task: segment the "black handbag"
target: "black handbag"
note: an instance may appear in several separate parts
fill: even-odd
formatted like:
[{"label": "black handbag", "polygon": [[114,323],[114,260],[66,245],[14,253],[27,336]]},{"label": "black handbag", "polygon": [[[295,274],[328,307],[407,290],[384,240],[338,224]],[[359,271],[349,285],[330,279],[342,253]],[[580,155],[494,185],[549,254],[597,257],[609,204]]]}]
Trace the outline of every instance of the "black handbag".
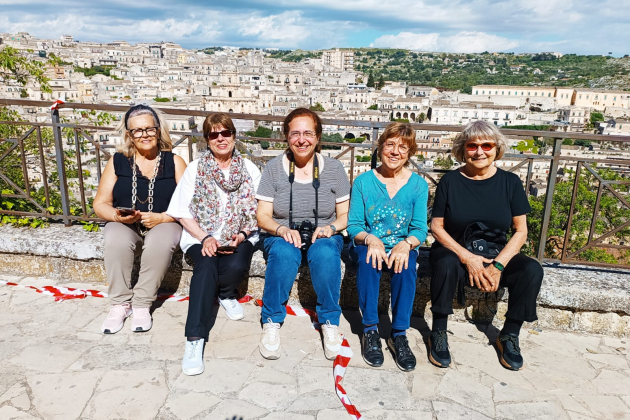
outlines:
[{"label": "black handbag", "polygon": [[[507,237],[506,233],[498,229],[491,229],[482,222],[473,222],[466,227],[459,241],[462,246],[472,253],[490,259],[494,259],[500,253],[507,243]],[[457,300],[460,305],[465,307],[465,288],[466,280],[461,280],[458,285],[458,295]]]}]

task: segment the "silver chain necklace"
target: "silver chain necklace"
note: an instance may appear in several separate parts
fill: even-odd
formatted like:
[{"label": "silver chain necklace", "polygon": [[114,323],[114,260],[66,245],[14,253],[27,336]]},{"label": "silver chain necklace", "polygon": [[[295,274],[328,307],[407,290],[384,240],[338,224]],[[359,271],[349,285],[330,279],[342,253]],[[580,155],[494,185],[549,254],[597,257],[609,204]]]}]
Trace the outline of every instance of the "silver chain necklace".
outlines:
[{"label": "silver chain necklace", "polygon": [[[149,182],[148,193],[148,198],[144,201],[137,199],[137,174],[136,155],[134,152],[133,165],[132,190],[132,207],[135,211],[136,207],[136,202],[138,201],[143,204],[148,202],[148,212],[151,213],[153,209],[153,200],[154,186],[157,175],[159,169],[159,165],[161,160],[161,152],[159,152],[156,160],[153,175]],[[141,222],[136,222],[139,231],[142,236],[145,236],[148,231]]]}]

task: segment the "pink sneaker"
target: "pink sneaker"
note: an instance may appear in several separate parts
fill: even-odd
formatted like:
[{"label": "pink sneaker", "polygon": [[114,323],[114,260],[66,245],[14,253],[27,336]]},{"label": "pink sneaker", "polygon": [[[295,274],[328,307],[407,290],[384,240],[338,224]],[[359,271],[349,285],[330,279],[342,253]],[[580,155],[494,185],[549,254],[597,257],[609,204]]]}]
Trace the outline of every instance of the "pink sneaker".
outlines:
[{"label": "pink sneaker", "polygon": [[133,308],[133,316],[131,328],[132,332],[145,332],[150,330],[152,326],[152,318],[150,314],[150,308]]},{"label": "pink sneaker", "polygon": [[107,317],[102,324],[102,332],[106,334],[112,334],[116,333],[121,330],[124,324],[125,319],[131,315],[132,311],[130,305],[127,303],[123,303],[125,304],[113,305],[112,306],[109,313]]}]

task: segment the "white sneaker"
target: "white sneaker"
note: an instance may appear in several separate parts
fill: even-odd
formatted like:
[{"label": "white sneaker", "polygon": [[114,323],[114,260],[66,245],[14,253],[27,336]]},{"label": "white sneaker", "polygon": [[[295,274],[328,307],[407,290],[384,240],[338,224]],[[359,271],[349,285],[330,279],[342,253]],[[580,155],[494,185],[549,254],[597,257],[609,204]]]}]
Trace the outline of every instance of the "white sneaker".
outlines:
[{"label": "white sneaker", "polygon": [[186,341],[185,348],[185,353],[182,362],[182,369],[183,373],[189,376],[199,375],[204,372],[203,354],[204,340],[202,337],[201,339],[193,341]]},{"label": "white sneaker", "polygon": [[330,324],[330,321],[326,321],[326,324],[321,324],[321,331],[323,339],[323,344],[325,356],[328,360],[334,360],[341,348],[342,341],[339,333],[338,332],[338,326]]},{"label": "white sneaker", "polygon": [[129,303],[124,303],[117,305],[112,305],[109,313],[106,319],[103,321],[101,329],[103,333],[108,334],[112,334],[116,333],[121,330],[124,324],[125,319],[131,315],[132,311],[131,307]]},{"label": "white sneaker", "polygon": [[280,324],[271,322],[271,318],[268,318],[268,322],[263,325],[263,332],[259,346],[259,350],[262,356],[267,359],[274,360],[278,359],[281,355],[280,334],[279,332],[280,328]]},{"label": "white sneaker", "polygon": [[244,316],[244,311],[242,305],[235,299],[219,299],[220,305],[224,308],[229,319],[234,320],[241,320]]}]

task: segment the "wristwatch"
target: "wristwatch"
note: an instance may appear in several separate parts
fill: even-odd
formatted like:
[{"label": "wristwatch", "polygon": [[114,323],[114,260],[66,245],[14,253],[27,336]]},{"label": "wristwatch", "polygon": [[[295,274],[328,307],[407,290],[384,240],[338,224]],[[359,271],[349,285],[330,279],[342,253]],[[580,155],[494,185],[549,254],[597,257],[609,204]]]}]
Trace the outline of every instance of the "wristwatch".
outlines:
[{"label": "wristwatch", "polygon": [[335,226],[332,224],[330,224],[329,227],[331,228],[333,236],[335,233],[336,235],[337,230]]},{"label": "wristwatch", "polygon": [[495,260],[493,260],[491,264],[501,272],[503,272],[505,267],[504,268],[503,264]]},{"label": "wristwatch", "polygon": [[414,249],[414,245],[413,244],[410,240],[409,238],[405,238],[404,241],[408,244],[410,245],[410,250]]}]

